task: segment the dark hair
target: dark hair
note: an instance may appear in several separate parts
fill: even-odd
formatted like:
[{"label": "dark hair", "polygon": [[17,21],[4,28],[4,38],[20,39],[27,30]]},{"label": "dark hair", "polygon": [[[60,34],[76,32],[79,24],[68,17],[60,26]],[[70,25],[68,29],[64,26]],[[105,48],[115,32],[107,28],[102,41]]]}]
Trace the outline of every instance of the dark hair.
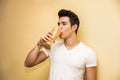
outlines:
[{"label": "dark hair", "polygon": [[69,17],[71,25],[71,26],[77,24],[77,28],[75,32],[77,33],[78,27],[79,29],[79,24],[80,24],[78,16],[73,12],[69,10],[63,9],[61,9],[58,13],[59,18],[62,17],[66,16]]}]

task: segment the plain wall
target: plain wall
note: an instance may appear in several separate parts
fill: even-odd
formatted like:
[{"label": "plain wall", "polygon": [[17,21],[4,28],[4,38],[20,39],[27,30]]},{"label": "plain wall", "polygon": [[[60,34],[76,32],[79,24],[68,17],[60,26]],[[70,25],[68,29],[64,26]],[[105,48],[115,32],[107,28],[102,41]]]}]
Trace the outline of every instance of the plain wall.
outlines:
[{"label": "plain wall", "polygon": [[28,53],[37,43],[40,38],[41,35],[45,33],[52,27],[57,25],[58,18],[57,13],[61,8],[69,9],[75,12],[79,17],[81,21],[80,27],[78,33],[78,35],[79,39],[89,46],[96,52],[98,63],[98,80],[120,80],[120,27],[120,0],[69,0],[71,1],[65,0],[13,0],[1,0],[0,3],[0,80],[46,80],[48,79],[49,71],[49,59],[42,63],[32,68],[25,68],[24,66],[24,62],[26,57]]}]

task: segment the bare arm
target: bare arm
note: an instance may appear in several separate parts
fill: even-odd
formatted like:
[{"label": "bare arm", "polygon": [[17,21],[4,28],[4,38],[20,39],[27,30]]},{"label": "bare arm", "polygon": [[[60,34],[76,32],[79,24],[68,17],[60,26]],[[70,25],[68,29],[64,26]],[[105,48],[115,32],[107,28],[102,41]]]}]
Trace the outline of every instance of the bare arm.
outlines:
[{"label": "bare arm", "polygon": [[53,35],[49,32],[41,38],[39,42],[39,45],[35,46],[28,54],[26,58],[25,63],[24,63],[26,67],[31,67],[36,65],[42,62],[47,59],[47,56],[43,51],[39,50],[43,47],[44,43],[45,43],[50,40],[51,40],[51,35]]},{"label": "bare arm", "polygon": [[97,72],[96,67],[86,67],[86,76],[87,80],[97,80]]},{"label": "bare arm", "polygon": [[25,66],[27,67],[31,67],[36,65],[42,62],[47,59],[47,58],[46,54],[42,51],[39,50],[38,46],[34,46],[36,47],[32,49],[28,54],[25,61]]}]

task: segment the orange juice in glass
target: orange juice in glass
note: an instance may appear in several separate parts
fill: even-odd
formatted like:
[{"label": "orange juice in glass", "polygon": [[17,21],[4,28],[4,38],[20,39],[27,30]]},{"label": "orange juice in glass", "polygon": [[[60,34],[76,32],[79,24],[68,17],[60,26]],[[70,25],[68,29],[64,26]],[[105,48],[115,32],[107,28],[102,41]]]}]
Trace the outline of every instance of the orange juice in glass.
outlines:
[{"label": "orange juice in glass", "polygon": [[52,39],[48,41],[44,44],[44,46],[46,49],[50,49],[52,43],[57,39],[58,39],[58,38],[60,35],[62,31],[62,30],[56,27],[53,27],[51,31],[50,31],[52,34]]}]

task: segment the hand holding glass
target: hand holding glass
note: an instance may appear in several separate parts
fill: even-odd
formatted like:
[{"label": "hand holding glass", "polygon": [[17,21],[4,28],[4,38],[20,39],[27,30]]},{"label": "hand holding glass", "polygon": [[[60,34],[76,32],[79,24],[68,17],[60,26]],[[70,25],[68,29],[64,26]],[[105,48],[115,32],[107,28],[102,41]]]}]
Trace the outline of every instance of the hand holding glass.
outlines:
[{"label": "hand holding glass", "polygon": [[51,45],[60,35],[62,31],[62,30],[56,27],[53,27],[51,31],[49,32],[52,33],[51,40],[49,40],[46,42],[44,42],[46,43],[42,45],[47,49],[50,49]]}]

